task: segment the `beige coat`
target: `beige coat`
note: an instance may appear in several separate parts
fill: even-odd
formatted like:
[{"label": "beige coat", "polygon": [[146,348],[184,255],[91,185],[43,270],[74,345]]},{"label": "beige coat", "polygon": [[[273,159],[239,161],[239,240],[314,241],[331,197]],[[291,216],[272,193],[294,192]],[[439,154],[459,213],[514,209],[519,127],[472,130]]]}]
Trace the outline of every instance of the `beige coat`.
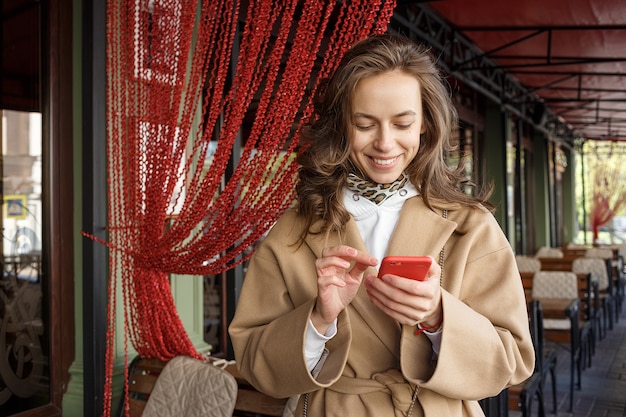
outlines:
[{"label": "beige coat", "polygon": [[[308,393],[308,416],[374,417],[406,415],[411,399],[411,390],[405,379],[418,387],[418,404],[413,411],[412,416],[442,417],[483,416],[477,400],[496,395],[505,387],[522,382],[532,373],[534,356],[529,330],[524,292],[510,245],[493,216],[487,211],[448,205],[448,218],[429,210],[417,196],[406,201],[388,248],[388,255],[431,255],[437,260],[445,244],[442,300],[444,320],[439,360],[433,363],[430,340],[424,335],[414,336],[415,328],[400,325],[371,304],[363,287],[351,304],[339,317],[337,335],[326,344],[330,353],[318,377],[314,379],[308,370],[303,353],[303,343],[309,315],[315,303],[317,288],[314,262],[325,246],[344,244],[366,250],[353,219],[348,223],[344,235],[309,235],[302,246],[293,245],[301,231],[302,222],[293,211],[288,211],[273,228],[252,257],[241,292],[235,316],[229,329],[238,366],[242,374],[259,390],[275,397],[286,397]],[[295,415],[302,414],[302,399]]]}]

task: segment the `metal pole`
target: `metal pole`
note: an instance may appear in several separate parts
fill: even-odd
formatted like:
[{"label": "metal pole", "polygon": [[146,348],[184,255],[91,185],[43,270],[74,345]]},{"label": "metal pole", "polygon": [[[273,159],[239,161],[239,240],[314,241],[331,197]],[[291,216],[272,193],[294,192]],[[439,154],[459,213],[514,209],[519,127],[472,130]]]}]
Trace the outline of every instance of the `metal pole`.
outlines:
[{"label": "metal pole", "polygon": [[[100,238],[106,239],[105,227],[107,223],[106,118],[106,75],[105,71],[106,33],[106,2],[98,0],[83,1],[82,51],[83,57],[82,89],[83,183],[83,228]],[[105,356],[106,352],[108,259],[106,248],[101,244],[85,238],[83,242],[83,346],[84,368],[84,417],[101,416],[103,411],[103,400],[105,376]]]}]

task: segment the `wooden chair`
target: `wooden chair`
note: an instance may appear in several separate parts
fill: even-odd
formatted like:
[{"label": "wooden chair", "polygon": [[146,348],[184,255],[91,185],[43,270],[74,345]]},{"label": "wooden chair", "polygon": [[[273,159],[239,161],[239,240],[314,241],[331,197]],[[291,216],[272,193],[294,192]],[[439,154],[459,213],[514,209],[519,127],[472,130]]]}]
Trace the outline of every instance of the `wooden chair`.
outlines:
[{"label": "wooden chair", "polygon": [[[582,327],[584,347],[587,352],[587,361],[583,364],[591,366],[591,360],[595,350],[595,344],[598,332],[595,325],[591,320],[596,315],[595,310],[596,305],[593,299],[597,299],[598,287],[596,279],[592,279],[590,274],[581,273],[577,274],[580,281],[579,290],[579,296],[581,304],[580,311],[583,314],[582,321],[591,321]],[[540,258],[542,271],[562,271],[573,272],[573,262],[582,257],[578,255],[569,255],[562,258]],[[589,337],[585,337],[587,333],[591,333]]]},{"label": "wooden chair", "polygon": [[583,316],[580,310],[580,301],[579,294],[581,285],[578,277],[575,273],[566,271],[540,271],[533,274],[532,295],[533,299],[547,300],[552,299],[560,299],[571,300],[564,309],[555,315],[546,313],[543,320],[545,338],[556,343],[568,345],[570,353],[570,397],[569,412],[573,407],[574,386],[580,389],[581,385],[581,374],[584,356],[582,339],[590,334],[581,329],[589,325],[588,322],[582,320]]},{"label": "wooden chair", "polygon": [[540,301],[534,300],[533,304],[530,309],[530,313],[535,320],[535,325],[531,328],[536,332],[533,339],[536,344],[536,358],[539,363],[536,365],[540,371],[541,378],[540,383],[540,388],[543,398],[544,389],[547,376],[550,376],[552,399],[552,413],[556,414],[557,410],[557,404],[556,393],[557,395],[556,378],[557,354],[556,349],[545,347],[545,339],[543,319],[543,308]]},{"label": "wooden chair", "polygon": [[[147,359],[137,356],[131,361],[128,371],[128,404],[130,417],[141,417],[145,408],[148,398],[152,391],[157,379],[166,363],[158,359]],[[126,403],[122,400],[118,416],[125,417],[125,411]]]},{"label": "wooden chair", "polygon": [[479,405],[480,405],[486,417],[507,417],[508,415],[509,389],[504,389],[496,396],[485,398],[479,401]]},{"label": "wooden chair", "polygon": [[581,256],[573,255],[568,255],[560,258],[538,257],[541,264],[541,270],[556,271],[571,271],[573,261]]},{"label": "wooden chair", "polygon": [[541,269],[541,261],[535,257],[524,255],[516,255],[515,257],[518,269],[521,272],[535,272]]},{"label": "wooden chair", "polygon": [[564,255],[562,249],[553,247],[543,246],[538,249],[535,255],[538,258],[544,257],[547,258],[562,258]]},{"label": "wooden chair", "polygon": [[524,291],[527,304],[528,302],[529,304],[532,300],[532,288],[533,280],[535,272],[520,272],[520,276],[521,278]]},{"label": "wooden chair", "polygon": [[538,404],[538,411],[539,417],[545,417],[545,409],[542,380],[543,356],[543,350],[540,351],[539,343],[537,339],[538,334],[537,327],[537,306],[540,302],[535,300],[530,302],[528,306],[530,330],[536,357],[535,368],[532,375],[524,382],[508,388],[508,408],[511,410],[517,410],[521,411],[522,417],[530,417],[532,413],[532,407],[533,399],[537,398]]},{"label": "wooden chair", "polygon": [[625,297],[626,287],[626,266],[625,262],[626,258],[626,245],[619,245],[618,252],[616,256],[617,258],[615,268],[615,275],[616,299],[617,308],[620,316],[622,312],[622,307],[623,301]]},{"label": "wooden chair", "polygon": [[[530,323],[531,335],[535,349],[535,355],[536,359],[535,366],[536,372],[539,371],[540,377],[540,387],[542,400],[544,401],[545,384],[548,376],[550,377],[552,398],[553,413],[556,413],[557,404],[556,399],[556,377],[557,353],[555,349],[546,347],[545,342],[543,319],[543,310],[540,300],[532,300],[532,285],[534,272],[523,272],[520,273],[525,293],[527,297],[529,316],[529,320],[535,320]],[[520,391],[520,401],[524,402],[524,397]],[[526,390],[526,399],[528,396],[528,392],[532,393],[532,390]]]},{"label": "wooden chair", "polygon": [[[620,263],[619,248],[605,246],[589,248],[584,257],[599,258],[606,260],[609,279],[615,291],[614,297],[615,299],[615,309],[613,313],[612,320],[618,323],[621,312],[621,300],[619,300],[620,282],[623,284],[622,272],[620,270]],[[623,287],[621,291],[623,292]]]},{"label": "wooden chair", "polygon": [[616,290],[616,302],[618,313],[618,317],[622,311],[622,306],[625,295],[626,279],[626,266],[625,262],[626,256],[626,244],[621,244],[619,245],[613,245],[613,249],[615,250],[615,266],[613,270],[615,271],[614,282]]},{"label": "wooden chair", "polygon": [[566,256],[584,256],[589,246],[569,243],[563,247],[562,248],[565,257]]},{"label": "wooden chair", "polygon": [[613,249],[612,249],[608,247],[591,247],[586,250],[584,256],[593,258],[612,259],[613,259],[614,256]]},{"label": "wooden chair", "polygon": [[594,321],[598,324],[598,333],[599,339],[602,339],[608,329],[613,329],[613,316],[616,309],[615,301],[615,292],[608,273],[610,270],[610,260],[606,259],[589,257],[581,257],[573,261],[572,266],[572,271],[576,273],[591,273],[597,283],[598,291],[593,300],[593,315]]}]

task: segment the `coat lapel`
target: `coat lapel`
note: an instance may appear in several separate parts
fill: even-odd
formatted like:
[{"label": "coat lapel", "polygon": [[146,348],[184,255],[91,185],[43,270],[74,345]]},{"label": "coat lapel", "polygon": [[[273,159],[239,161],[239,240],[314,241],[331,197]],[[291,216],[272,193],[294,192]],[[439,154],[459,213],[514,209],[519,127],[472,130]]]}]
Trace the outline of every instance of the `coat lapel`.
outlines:
[{"label": "coat lapel", "polygon": [[417,256],[430,255],[437,261],[439,260],[439,253],[455,229],[458,224],[443,217],[443,211],[434,212],[425,206],[420,197],[408,199],[404,205],[397,224],[388,246],[387,255]]},{"label": "coat lapel", "polygon": [[[429,255],[437,259],[441,250],[456,227],[456,223],[443,217],[443,209],[434,212],[424,205],[423,201],[418,196],[407,200],[404,205],[395,229],[389,242],[387,255],[402,255],[406,256]],[[351,217],[342,236],[338,233],[307,235],[306,243],[317,257],[321,257],[323,247],[345,244],[365,252],[365,246],[354,221]]]}]

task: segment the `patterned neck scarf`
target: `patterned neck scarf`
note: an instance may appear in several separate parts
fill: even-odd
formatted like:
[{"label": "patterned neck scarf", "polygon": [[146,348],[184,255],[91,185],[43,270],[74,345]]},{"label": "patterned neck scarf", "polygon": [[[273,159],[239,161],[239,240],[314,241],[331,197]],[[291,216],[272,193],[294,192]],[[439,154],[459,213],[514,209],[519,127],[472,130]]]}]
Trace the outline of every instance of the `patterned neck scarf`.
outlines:
[{"label": "patterned neck scarf", "polygon": [[408,178],[405,173],[402,173],[400,177],[391,183],[380,184],[372,181],[364,179],[350,172],[347,179],[348,189],[352,191],[357,195],[366,198],[379,206],[381,204],[397,192],[403,190],[406,195],[406,190],[402,189],[408,183]]}]

